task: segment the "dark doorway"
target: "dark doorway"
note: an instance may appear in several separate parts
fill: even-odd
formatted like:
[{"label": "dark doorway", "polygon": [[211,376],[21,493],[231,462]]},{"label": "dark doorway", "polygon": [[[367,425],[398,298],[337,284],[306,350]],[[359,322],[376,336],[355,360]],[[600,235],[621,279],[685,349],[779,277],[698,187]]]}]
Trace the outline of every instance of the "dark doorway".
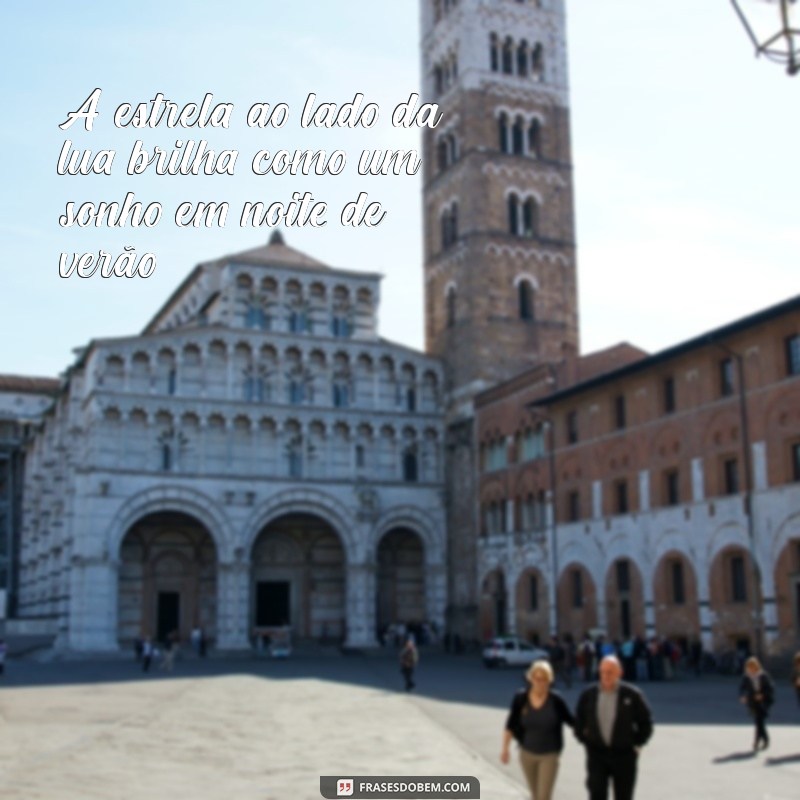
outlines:
[{"label": "dark doorway", "polygon": [[163,591],[158,593],[157,626],[157,641],[166,642],[170,634],[174,631],[180,631],[180,592],[167,592]]},{"label": "dark doorway", "polygon": [[630,600],[627,598],[622,598],[620,604],[620,608],[621,620],[620,618],[622,637],[627,640],[631,635],[631,617]]},{"label": "dark doorway", "polygon": [[256,623],[257,627],[268,626],[281,626],[290,624],[291,620],[290,609],[290,581],[268,581],[258,583],[256,597]]}]

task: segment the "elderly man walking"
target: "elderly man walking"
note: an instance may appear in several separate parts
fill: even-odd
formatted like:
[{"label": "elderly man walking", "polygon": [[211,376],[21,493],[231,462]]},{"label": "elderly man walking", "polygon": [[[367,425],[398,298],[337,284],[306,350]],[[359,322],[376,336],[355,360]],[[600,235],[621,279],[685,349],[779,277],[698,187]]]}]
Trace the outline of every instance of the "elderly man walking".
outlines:
[{"label": "elderly man walking", "polygon": [[644,696],[638,688],[621,681],[622,669],[619,660],[614,656],[605,656],[599,664],[599,684],[586,688],[579,698],[576,710],[575,735],[586,748],[587,786],[590,800],[607,800],[609,781],[613,783],[615,800],[633,800],[639,750],[649,739],[653,732],[652,715]]}]

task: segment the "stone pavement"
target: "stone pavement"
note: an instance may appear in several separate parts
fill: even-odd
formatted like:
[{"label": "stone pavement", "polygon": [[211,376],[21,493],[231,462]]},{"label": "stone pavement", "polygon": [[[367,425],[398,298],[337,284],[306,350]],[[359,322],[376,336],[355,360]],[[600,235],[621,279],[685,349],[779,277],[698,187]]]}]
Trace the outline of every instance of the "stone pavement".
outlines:
[{"label": "stone pavement", "polygon": [[[401,681],[394,658],[353,656],[299,657],[283,662],[240,660],[179,661],[172,675],[157,671],[143,676],[132,661],[56,662],[45,664],[13,660],[0,684],[0,796],[5,800],[93,800],[97,798],[302,800],[319,797],[319,775],[474,775],[480,779],[483,800],[523,800],[526,796],[518,767],[498,763],[499,741],[508,700],[519,679],[516,671],[488,671],[472,660],[423,653],[418,676],[419,693],[408,695],[398,690]],[[772,749],[755,757],[746,750],[752,734],[735,701],[734,679],[646,687],[656,711],[657,733],[642,757],[638,799],[647,800],[672,798],[794,800],[800,796],[800,712],[786,690],[772,725]],[[567,742],[554,800],[584,800],[582,752],[574,741]],[[576,689],[566,693],[573,702]]]}]

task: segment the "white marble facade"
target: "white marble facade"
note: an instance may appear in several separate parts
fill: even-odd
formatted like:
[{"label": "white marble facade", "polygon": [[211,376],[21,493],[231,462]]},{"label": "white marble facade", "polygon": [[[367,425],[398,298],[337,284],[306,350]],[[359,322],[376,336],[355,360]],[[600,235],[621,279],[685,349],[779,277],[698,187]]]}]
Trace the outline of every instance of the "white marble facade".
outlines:
[{"label": "white marble facade", "polygon": [[58,644],[76,651],[112,651],[141,635],[160,635],[173,622],[182,636],[198,624],[221,649],[248,647],[254,629],[277,624],[273,603],[301,637],[338,639],[351,646],[373,646],[379,626],[394,622],[443,622],[446,599],[442,445],[442,373],[441,362],[377,336],[380,275],[332,269],[290,248],[277,236],[266,246],[197,266],[139,336],[92,340],[69,369],[62,392],[30,450],[26,474],[24,543],[21,555],[20,616],[57,618]]}]

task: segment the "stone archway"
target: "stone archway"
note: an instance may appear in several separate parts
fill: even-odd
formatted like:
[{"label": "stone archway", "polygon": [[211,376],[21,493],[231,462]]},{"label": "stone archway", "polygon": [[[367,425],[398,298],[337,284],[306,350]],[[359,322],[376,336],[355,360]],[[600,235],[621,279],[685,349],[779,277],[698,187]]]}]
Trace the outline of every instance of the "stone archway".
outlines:
[{"label": "stone archway", "polygon": [[413,626],[427,621],[425,569],[425,553],[423,541],[416,531],[404,527],[395,527],[383,535],[377,548],[376,625],[380,633],[395,622]]},{"label": "stone archway", "polygon": [[697,577],[692,563],[685,554],[677,550],[670,550],[660,558],[653,575],[653,596],[655,608],[655,629],[658,634],[680,644],[684,652],[689,652],[690,643],[700,639],[699,599]]},{"label": "stone archway", "polygon": [[774,576],[776,611],[778,635],[772,645],[773,652],[792,653],[800,649],[800,537],[787,540],[774,564]]},{"label": "stone archway", "polygon": [[515,599],[516,631],[522,637],[538,645],[544,646],[548,641],[550,634],[550,605],[548,591],[547,580],[541,570],[534,567],[528,567],[519,577],[516,584]]},{"label": "stone archway", "polygon": [[640,570],[633,559],[625,557],[619,557],[611,564],[606,574],[605,587],[606,615],[609,639],[622,642],[638,635],[644,637],[645,633],[644,599],[643,594],[643,581]]},{"label": "stone archway", "polygon": [[207,528],[192,516],[180,512],[160,511],[146,515],[132,525],[124,535],[120,548],[117,637],[123,646],[129,646],[135,639],[148,636],[162,642],[175,630],[181,640],[187,640],[194,626],[201,626],[208,640],[215,641],[217,618],[217,574],[218,556],[213,538]]},{"label": "stone archway", "polygon": [[346,557],[340,536],[328,522],[317,515],[305,513],[288,513],[269,522],[256,536],[251,555],[251,596],[250,611],[251,629],[255,632],[267,632],[271,629],[288,625],[296,638],[331,639],[342,640],[346,631]]}]

